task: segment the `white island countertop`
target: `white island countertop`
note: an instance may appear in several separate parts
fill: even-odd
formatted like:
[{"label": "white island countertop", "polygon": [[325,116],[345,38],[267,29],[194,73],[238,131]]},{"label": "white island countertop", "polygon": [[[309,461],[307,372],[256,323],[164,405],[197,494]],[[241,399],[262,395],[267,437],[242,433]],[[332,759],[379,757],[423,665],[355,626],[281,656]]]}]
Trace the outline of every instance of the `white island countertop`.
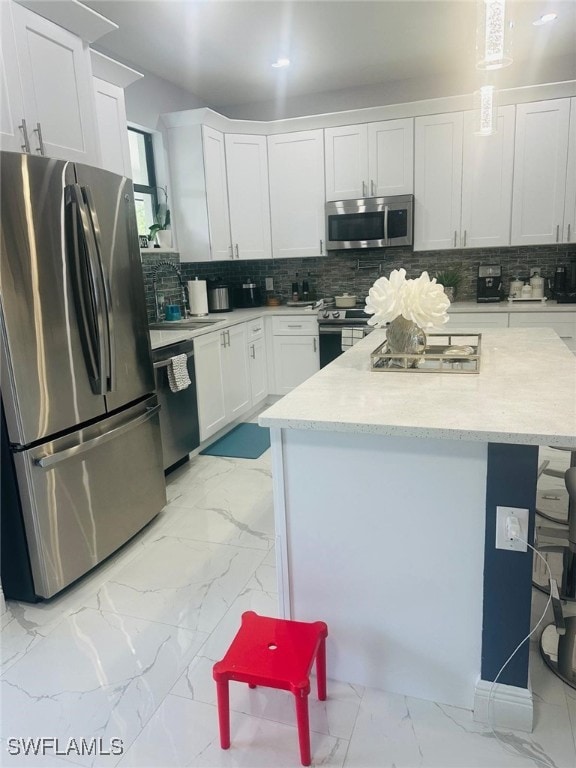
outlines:
[{"label": "white island countertop", "polygon": [[258,419],[262,426],[287,429],[366,433],[393,436],[538,445],[564,446],[576,449],[576,359],[553,330],[544,328],[501,328],[482,331],[481,368],[478,374],[370,371],[370,354],[385,338],[385,330],[376,330],[267,410]]}]

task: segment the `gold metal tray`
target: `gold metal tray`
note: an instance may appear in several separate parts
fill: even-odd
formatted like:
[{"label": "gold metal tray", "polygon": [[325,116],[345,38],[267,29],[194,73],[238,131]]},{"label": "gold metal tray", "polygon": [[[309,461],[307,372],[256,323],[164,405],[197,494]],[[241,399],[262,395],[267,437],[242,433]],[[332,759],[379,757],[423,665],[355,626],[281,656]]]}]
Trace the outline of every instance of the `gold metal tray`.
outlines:
[{"label": "gold metal tray", "polygon": [[427,343],[423,354],[406,354],[389,352],[386,341],[374,350],[371,354],[371,370],[376,371],[406,372],[404,371],[470,374],[477,374],[480,370],[481,344],[481,334],[448,333],[444,334],[427,334]]}]

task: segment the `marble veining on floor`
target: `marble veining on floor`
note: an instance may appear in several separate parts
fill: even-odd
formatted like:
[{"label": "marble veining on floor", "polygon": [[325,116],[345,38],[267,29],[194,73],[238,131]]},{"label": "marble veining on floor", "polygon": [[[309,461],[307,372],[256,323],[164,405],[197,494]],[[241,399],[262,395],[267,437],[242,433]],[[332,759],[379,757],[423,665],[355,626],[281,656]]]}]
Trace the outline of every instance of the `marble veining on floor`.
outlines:
[{"label": "marble veining on floor", "polygon": [[[169,768],[173,766],[271,768],[299,765],[293,701],[290,693],[231,684],[232,748],[225,752],[219,747],[214,683],[211,674],[212,664],[223,655],[239,625],[241,613],[249,609],[277,616],[270,452],[255,460],[197,456],[169,477],[167,507],[141,534],[72,590],[46,604],[27,605],[9,601],[2,619],[2,646],[0,766],[103,766]],[[533,643],[531,676],[537,721],[533,733],[503,732],[496,737],[489,729],[474,722],[470,711],[329,680],[327,702],[310,697],[311,745],[314,765],[360,768],[510,768],[544,765],[550,768],[572,768],[576,763],[576,691],[566,686],[544,666]],[[79,748],[84,738],[92,750]],[[38,747],[41,736],[48,740]]]}]

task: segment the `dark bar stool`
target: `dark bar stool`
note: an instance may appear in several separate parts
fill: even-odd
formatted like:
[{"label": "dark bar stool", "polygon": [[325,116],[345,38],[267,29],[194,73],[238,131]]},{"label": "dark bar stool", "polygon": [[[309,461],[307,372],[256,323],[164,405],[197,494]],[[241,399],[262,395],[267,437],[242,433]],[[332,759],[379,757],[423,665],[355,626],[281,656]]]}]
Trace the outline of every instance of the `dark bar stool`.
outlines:
[{"label": "dark bar stool", "polygon": [[[569,499],[563,483],[559,483],[558,488],[537,490],[536,514],[545,519],[551,522],[565,526],[568,526],[568,511]],[[565,470],[558,470],[549,466],[551,461],[545,460],[539,465],[538,474],[539,478],[543,475],[564,479]],[[549,446],[555,450],[566,451],[570,451],[570,466],[576,466],[576,452],[568,448],[561,447]]]},{"label": "dark bar stool", "polygon": [[[543,631],[540,638],[540,650],[543,660],[552,671],[566,683],[576,689],[576,616],[564,617],[561,602],[562,597],[553,583],[551,590],[554,612],[554,622],[548,625]],[[569,519],[570,524],[569,543],[573,556],[576,549],[576,515],[572,513],[576,507],[576,467],[572,466],[565,472],[565,481],[570,500],[571,515]],[[576,572],[572,570],[572,578],[576,581]]]}]

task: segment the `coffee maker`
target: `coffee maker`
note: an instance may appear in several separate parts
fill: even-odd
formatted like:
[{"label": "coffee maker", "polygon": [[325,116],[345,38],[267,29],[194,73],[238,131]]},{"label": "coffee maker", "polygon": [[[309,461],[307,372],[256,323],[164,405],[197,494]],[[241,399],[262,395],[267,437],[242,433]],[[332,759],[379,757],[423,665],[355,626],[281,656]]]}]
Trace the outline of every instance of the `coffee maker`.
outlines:
[{"label": "coffee maker", "polygon": [[478,267],[477,288],[477,303],[498,302],[501,300],[501,292],[502,284],[501,280],[502,274],[502,270],[500,265],[487,265]]},{"label": "coffee maker", "polygon": [[576,303],[576,261],[571,261],[567,266],[558,266],[555,272],[553,286],[553,294],[558,303]]}]

